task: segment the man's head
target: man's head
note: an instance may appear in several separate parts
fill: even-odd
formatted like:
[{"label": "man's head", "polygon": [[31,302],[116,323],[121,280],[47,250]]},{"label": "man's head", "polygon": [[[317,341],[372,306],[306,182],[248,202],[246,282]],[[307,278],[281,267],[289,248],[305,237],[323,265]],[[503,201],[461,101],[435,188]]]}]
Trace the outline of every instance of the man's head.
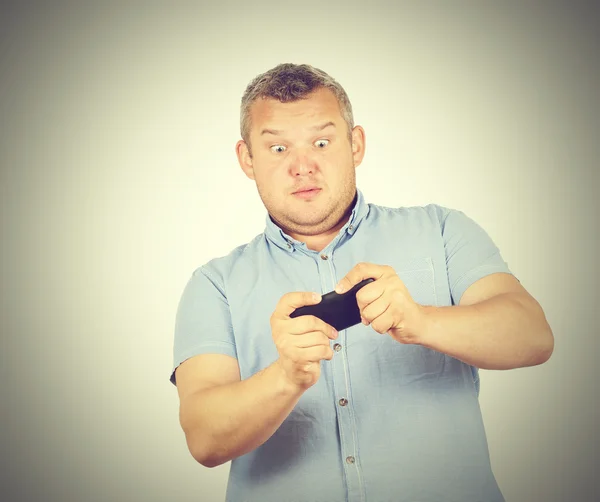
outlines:
[{"label": "man's head", "polygon": [[293,102],[305,98],[310,94],[320,88],[329,89],[337,99],[341,114],[346,123],[350,135],[354,125],[352,106],[346,93],[342,86],[325,72],[306,64],[298,65],[290,63],[284,63],[254,78],[248,85],[242,98],[240,121],[241,136],[248,146],[250,154],[252,150],[250,140],[251,119],[250,108],[257,99],[275,99],[283,103]]},{"label": "man's head", "polygon": [[[364,130],[359,126],[354,126],[350,102],[343,88],[325,72],[307,65],[282,64],[253,79],[246,89],[241,104],[241,139],[235,147],[241,167],[249,178],[255,180],[259,194],[273,220],[293,237],[319,236],[336,232],[345,223],[344,218],[356,192],[355,168],[361,163],[364,153]],[[296,195],[297,190],[315,186],[317,191],[305,196]]]}]

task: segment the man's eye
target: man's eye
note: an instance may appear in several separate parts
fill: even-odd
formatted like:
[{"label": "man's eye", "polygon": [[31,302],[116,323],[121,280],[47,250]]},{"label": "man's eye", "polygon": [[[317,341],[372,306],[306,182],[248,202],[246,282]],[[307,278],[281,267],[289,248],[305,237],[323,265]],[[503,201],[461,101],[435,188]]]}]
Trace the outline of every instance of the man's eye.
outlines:
[{"label": "man's eye", "polygon": [[286,149],[286,147],[282,145],[273,145],[275,146],[271,146],[271,151],[273,151],[275,153],[283,153]]},{"label": "man's eye", "polygon": [[323,139],[316,141],[315,144],[318,148],[322,148],[326,147],[329,143],[329,140]]}]

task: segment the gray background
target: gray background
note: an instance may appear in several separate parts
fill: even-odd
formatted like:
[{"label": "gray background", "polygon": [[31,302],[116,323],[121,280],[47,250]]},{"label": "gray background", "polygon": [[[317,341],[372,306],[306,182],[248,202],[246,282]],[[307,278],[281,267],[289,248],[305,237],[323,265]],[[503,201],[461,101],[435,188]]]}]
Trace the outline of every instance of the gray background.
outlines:
[{"label": "gray background", "polygon": [[494,471],[508,502],[598,501],[598,272],[599,50],[597,9],[592,3],[468,2],[409,3],[247,2],[225,0],[212,3],[15,2],[0,9],[1,327],[0,499],[15,501],[223,501],[228,465],[209,470],[193,462],[179,427],[177,391],[169,382],[174,315],[182,289],[194,268],[263,232],[265,213],[254,185],[240,171],[234,154],[241,94],[252,77],[281,62],[307,62],[328,71],[345,87],[367,135],[366,158],[358,170],[358,184],[369,202],[390,206],[436,203],[464,210],[490,233],[512,270],[543,307],[556,336],[555,354],[545,366],[502,372],[483,371],[481,399]]}]

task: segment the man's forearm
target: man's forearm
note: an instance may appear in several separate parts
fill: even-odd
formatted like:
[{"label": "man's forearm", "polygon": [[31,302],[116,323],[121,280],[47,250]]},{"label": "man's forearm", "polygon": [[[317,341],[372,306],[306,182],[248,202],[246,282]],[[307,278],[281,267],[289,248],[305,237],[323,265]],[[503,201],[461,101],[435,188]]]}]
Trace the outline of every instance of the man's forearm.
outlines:
[{"label": "man's forearm", "polygon": [[553,349],[553,334],[538,303],[515,294],[502,294],[473,305],[444,307],[424,307],[426,321],[424,330],[420,337],[420,344],[456,358],[468,364],[484,369],[510,369],[541,364],[549,358]]},{"label": "man's forearm", "polygon": [[304,391],[287,382],[280,365],[276,362],[245,380],[205,390],[188,398],[181,408],[181,421],[191,453],[197,461],[208,467],[214,467],[253,450],[269,439],[293,409]]}]

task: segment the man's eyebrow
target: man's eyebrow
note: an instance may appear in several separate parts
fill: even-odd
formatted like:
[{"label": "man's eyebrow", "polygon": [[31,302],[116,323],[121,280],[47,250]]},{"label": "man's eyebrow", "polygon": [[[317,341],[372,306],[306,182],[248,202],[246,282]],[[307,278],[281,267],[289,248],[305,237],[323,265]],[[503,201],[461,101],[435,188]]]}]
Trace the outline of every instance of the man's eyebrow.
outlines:
[{"label": "man's eyebrow", "polygon": [[260,134],[260,135],[269,134],[275,135],[279,135],[283,132],[281,131],[269,129],[263,129]]},{"label": "man's eyebrow", "polygon": [[[335,123],[331,121],[328,122],[321,125],[314,126],[310,129],[317,131],[320,131],[330,126],[331,126],[335,127]],[[263,129],[260,134],[261,135],[267,134],[276,135],[280,135],[284,132],[283,131],[271,129]]]},{"label": "man's eyebrow", "polygon": [[316,126],[315,126],[311,129],[318,131],[320,131],[330,126],[331,126],[335,127],[335,123],[331,121],[328,122],[322,125]]}]

